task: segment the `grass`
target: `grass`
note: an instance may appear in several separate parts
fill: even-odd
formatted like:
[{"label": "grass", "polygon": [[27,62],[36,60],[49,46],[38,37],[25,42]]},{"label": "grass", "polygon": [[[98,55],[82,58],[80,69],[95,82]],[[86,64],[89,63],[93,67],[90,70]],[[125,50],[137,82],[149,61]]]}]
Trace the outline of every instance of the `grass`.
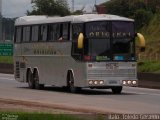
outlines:
[{"label": "grass", "polygon": [[17,112],[19,113],[13,112],[0,112],[0,120],[83,120],[79,118],[72,115],[56,114],[39,113],[23,113]]},{"label": "grass", "polygon": [[67,114],[69,115],[65,114],[56,114],[40,113],[33,113],[17,112],[0,112],[0,120],[107,120],[107,116],[101,115],[95,115],[89,114],[87,115],[77,114],[78,115],[74,114],[73,115]]},{"label": "grass", "polygon": [[13,64],[13,57],[11,56],[0,56],[0,63],[2,63]]},{"label": "grass", "polygon": [[160,73],[160,61],[146,61],[142,62],[139,62],[138,65],[138,72],[149,72],[156,73]]}]

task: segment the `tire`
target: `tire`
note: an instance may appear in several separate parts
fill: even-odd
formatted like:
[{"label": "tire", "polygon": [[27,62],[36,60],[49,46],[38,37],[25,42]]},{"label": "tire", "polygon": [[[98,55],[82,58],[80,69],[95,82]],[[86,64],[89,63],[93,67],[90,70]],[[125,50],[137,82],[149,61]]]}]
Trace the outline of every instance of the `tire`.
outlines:
[{"label": "tire", "polygon": [[114,95],[115,94],[121,94],[122,90],[122,86],[117,86],[119,87],[113,87],[111,88]]},{"label": "tire", "polygon": [[28,81],[28,85],[30,89],[35,89],[35,83],[33,77],[33,75],[31,71],[30,70],[27,74]]},{"label": "tire", "polygon": [[35,71],[34,75],[33,79],[34,77],[35,85],[35,89],[40,90],[44,88],[44,85],[43,84],[39,84],[39,76],[37,71]]},{"label": "tire", "polygon": [[66,78],[68,78],[67,83],[69,90],[71,93],[76,93],[80,91],[81,89],[82,88],[76,87],[74,85],[74,78],[72,73],[70,71],[69,75],[70,76]]}]

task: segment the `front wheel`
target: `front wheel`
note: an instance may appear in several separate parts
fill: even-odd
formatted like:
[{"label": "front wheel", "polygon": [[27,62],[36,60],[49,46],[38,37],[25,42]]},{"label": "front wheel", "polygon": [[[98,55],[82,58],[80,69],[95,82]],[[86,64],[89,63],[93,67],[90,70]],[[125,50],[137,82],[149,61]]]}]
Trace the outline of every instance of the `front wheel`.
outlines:
[{"label": "front wheel", "polygon": [[113,87],[111,88],[114,95],[115,94],[121,94],[122,90],[122,86],[117,86],[119,87]]},{"label": "front wheel", "polygon": [[37,70],[34,74],[34,78],[33,76],[35,83],[35,88],[38,90],[40,90],[44,88],[44,85],[43,84],[39,84],[39,76]]}]

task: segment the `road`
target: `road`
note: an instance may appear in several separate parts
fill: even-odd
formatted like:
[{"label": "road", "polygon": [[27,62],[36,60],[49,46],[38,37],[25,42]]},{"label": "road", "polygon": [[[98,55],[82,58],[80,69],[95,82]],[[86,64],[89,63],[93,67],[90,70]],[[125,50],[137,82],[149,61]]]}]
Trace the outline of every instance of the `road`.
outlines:
[{"label": "road", "polygon": [[81,92],[77,94],[73,94],[66,92],[61,88],[47,87],[43,90],[33,90],[29,89],[27,84],[21,83],[16,82],[13,75],[0,74],[0,98],[6,99],[10,99],[23,101],[27,101],[41,103],[45,104],[61,106],[61,108],[65,107],[72,108],[75,110],[82,109],[89,110],[106,112],[123,113],[145,114],[151,114],[160,113],[160,90],[149,89],[141,88],[131,88],[125,87],[121,95],[113,95],[111,91],[112,90],[95,90],[85,89]]}]

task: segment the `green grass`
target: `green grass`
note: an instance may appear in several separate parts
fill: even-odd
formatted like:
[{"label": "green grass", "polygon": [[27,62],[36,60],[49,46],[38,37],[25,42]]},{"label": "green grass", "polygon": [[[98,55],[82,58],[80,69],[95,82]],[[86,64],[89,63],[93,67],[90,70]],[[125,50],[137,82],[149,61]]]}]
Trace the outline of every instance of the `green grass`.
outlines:
[{"label": "green grass", "polygon": [[13,64],[13,57],[11,56],[0,56],[0,63],[2,63]]},{"label": "green grass", "polygon": [[13,120],[11,119],[16,120],[84,120],[82,119],[81,119],[72,115],[56,114],[39,113],[23,113],[17,112],[19,113],[13,112],[0,112],[0,120]]},{"label": "green grass", "polygon": [[138,72],[149,72],[156,73],[160,73],[160,61],[146,61],[142,62],[139,62],[138,65]]},{"label": "green grass", "polygon": [[69,114],[56,114],[40,113],[36,113],[20,112],[0,112],[0,120],[108,120],[108,119],[107,115],[103,115],[89,114],[88,115],[86,114],[82,115],[84,114],[71,114],[73,115]]}]

